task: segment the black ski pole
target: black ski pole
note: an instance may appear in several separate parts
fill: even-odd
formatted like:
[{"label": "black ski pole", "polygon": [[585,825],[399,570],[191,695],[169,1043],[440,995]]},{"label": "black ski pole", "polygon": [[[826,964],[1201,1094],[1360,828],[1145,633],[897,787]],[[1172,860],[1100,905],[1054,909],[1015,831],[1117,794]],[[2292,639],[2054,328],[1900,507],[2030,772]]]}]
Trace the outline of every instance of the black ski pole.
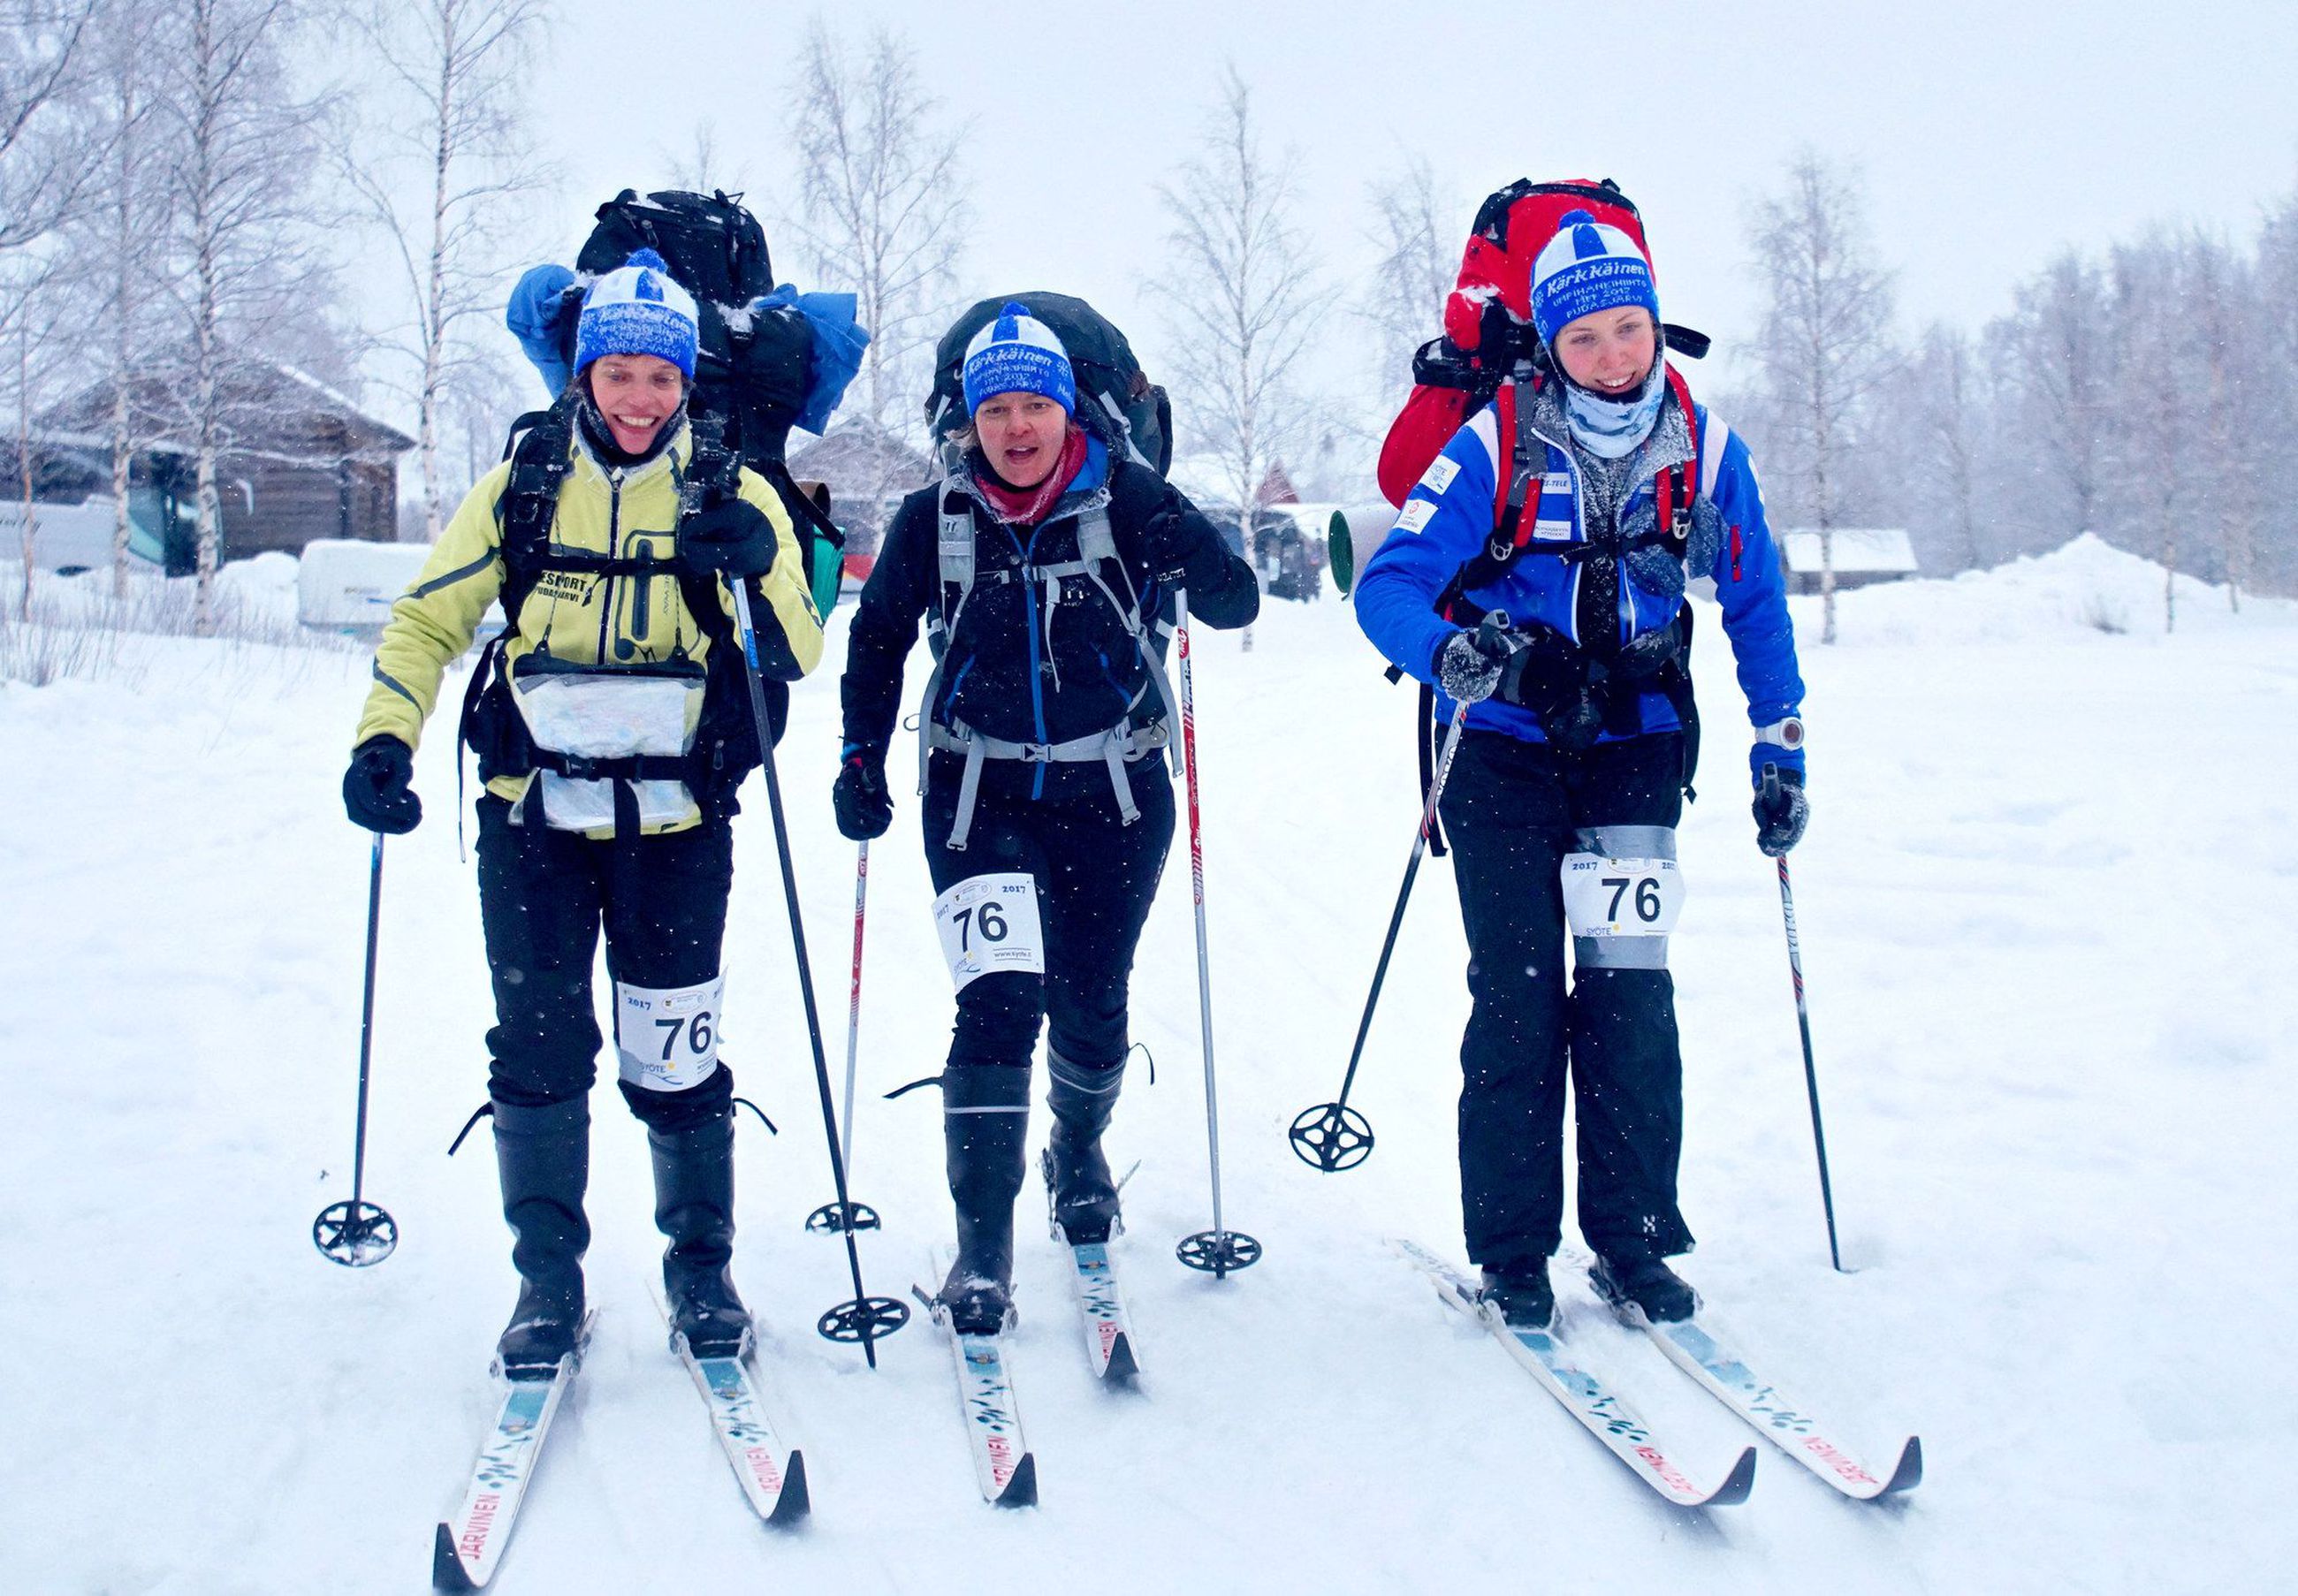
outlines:
[{"label": "black ski pole", "polygon": [[1177,591],[1176,633],[1179,657],[1182,728],[1186,770],[1205,1086],[1213,1228],[1183,1238],[1176,1252],[1183,1264],[1224,1279],[1227,1272],[1258,1262],[1263,1249],[1254,1237],[1226,1228],[1222,1211],[1217,1100],[1199,795],[1198,757],[1194,735],[1193,674],[1186,590]]},{"label": "black ski pole", "polygon": [[[850,1176],[864,940],[869,840],[860,841],[857,857],[854,938],[849,990],[849,1019],[843,1102],[841,1154],[844,1167]],[[808,1216],[805,1228],[815,1234],[835,1234],[844,1230],[880,1228],[880,1218],[867,1203],[837,1202],[820,1206]]]},{"label": "black ski pole", "polygon": [[[745,676],[756,731],[789,914],[799,983],[831,1159],[836,1199],[842,1210],[849,1207],[844,1163],[804,931],[801,909],[779,781],[772,729],[760,677],[755,618],[748,581],[738,577],[732,582],[746,661]],[[839,1342],[861,1341],[870,1367],[876,1368],[874,1338],[896,1331],[909,1319],[909,1308],[897,1298],[868,1295],[863,1285],[854,1228],[843,1230],[856,1297],[822,1313],[816,1328],[826,1338]]]},{"label": "black ski pole", "polygon": [[[758,616],[751,610],[748,580],[733,580],[733,612],[742,626],[742,678],[749,686],[749,714],[758,725],[758,761],[765,769],[765,808],[774,819],[774,852],[781,856],[781,894],[790,905],[790,947],[798,955],[798,993],[806,1007],[806,1039],[814,1043],[814,1083],[822,1097],[822,1134],[830,1137],[830,1181],[839,1195],[839,1208],[846,1208],[846,1158],[839,1148],[839,1113],[830,1099],[830,1063],[822,1054],[822,1016],[814,1004],[814,971],[806,963],[806,922],[798,907],[798,869],[790,862],[790,828],[781,814],[781,775],[774,767],[774,726],[765,714],[765,684],[758,682]],[[872,1369],[878,1366],[878,1336],[892,1335],[910,1321],[910,1305],[896,1297],[874,1297],[862,1288],[862,1257],[850,1228],[846,1233],[846,1267],[855,1281],[854,1302],[839,1302],[813,1325],[831,1341],[858,1341]]]},{"label": "black ski pole", "polygon": [[[1434,824],[1438,804],[1462,736],[1468,703],[1458,701],[1427,792],[1418,833],[1389,924],[1337,1100],[1304,1110],[1293,1122],[1287,1136],[1298,1157],[1326,1173],[1355,1168],[1368,1158],[1376,1139],[1366,1118],[1347,1104],[1414,881]],[[1479,628],[1480,641],[1496,641],[1510,624],[1505,611],[1489,611]]]},{"label": "black ski pole", "polygon": [[[1846,1272],[1841,1262],[1820,1104],[1797,924],[1788,862],[1783,853],[1776,860],[1785,930],[1798,1026],[1831,1264],[1838,1272]],[[1781,785],[1777,765],[1765,765],[1764,791],[1767,803],[1775,800]]]},{"label": "black ski pole", "polygon": [[330,1260],[348,1267],[366,1267],[381,1261],[393,1252],[397,1239],[396,1221],[381,1206],[363,1201],[363,1181],[384,833],[373,833],[367,926],[355,1139],[353,1194],[348,1201],[329,1204],[316,1217],[311,1232],[315,1246]]}]

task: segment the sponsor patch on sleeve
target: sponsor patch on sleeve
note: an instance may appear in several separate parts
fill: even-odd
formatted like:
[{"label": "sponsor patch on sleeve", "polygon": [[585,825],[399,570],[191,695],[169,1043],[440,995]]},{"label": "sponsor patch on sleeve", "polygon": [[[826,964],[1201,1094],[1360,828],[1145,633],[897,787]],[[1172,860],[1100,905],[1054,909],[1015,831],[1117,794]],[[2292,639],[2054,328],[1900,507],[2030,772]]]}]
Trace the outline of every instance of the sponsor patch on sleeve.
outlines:
[{"label": "sponsor patch on sleeve", "polygon": [[1416,533],[1423,530],[1432,518],[1439,506],[1432,500],[1415,498],[1408,501],[1396,524],[1402,530]]},{"label": "sponsor patch on sleeve", "polygon": [[1445,492],[1457,475],[1460,468],[1459,462],[1440,454],[1431,464],[1418,484],[1440,496]]}]

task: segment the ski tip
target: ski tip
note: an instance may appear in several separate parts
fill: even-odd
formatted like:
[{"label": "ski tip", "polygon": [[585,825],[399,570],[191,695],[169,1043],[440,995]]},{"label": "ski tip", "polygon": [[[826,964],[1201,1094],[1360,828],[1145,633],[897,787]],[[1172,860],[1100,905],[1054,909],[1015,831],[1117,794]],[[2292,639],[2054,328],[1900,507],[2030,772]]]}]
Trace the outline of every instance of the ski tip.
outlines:
[{"label": "ski tip", "polygon": [[482,1587],[472,1580],[463,1563],[456,1546],[454,1532],[449,1524],[441,1521],[436,1527],[432,1587],[437,1592],[473,1592]]},{"label": "ski tip", "polygon": [[1038,1501],[1037,1473],[1033,1452],[1024,1452],[1004,1489],[994,1504],[1000,1508],[1035,1507]]},{"label": "ski tip", "polygon": [[1757,1449],[1750,1445],[1745,1448],[1723,1484],[1699,1505],[1706,1507],[1734,1506],[1745,1502],[1752,1492],[1757,1461]]},{"label": "ski tip", "polygon": [[1877,1493],[1879,1498],[1889,1497],[1912,1491],[1921,1484],[1924,1474],[1921,1436],[1910,1436],[1905,1443],[1895,1468],[1881,1492]]},{"label": "ski tip", "polygon": [[1128,1387],[1133,1385],[1140,1372],[1138,1362],[1132,1350],[1129,1336],[1120,1333],[1111,1346],[1108,1360],[1102,1376],[1104,1385]]},{"label": "ski tip", "polygon": [[783,1473],[783,1487],[773,1509],[765,1521],[779,1527],[794,1526],[810,1515],[810,1497],[802,1451],[794,1448],[789,1451]]}]

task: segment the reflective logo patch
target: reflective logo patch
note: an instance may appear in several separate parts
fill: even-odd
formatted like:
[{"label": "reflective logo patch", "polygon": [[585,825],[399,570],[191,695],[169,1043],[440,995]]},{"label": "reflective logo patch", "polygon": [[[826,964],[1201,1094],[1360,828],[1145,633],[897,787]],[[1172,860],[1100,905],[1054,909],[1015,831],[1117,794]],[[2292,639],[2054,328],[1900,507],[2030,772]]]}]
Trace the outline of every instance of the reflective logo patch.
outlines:
[{"label": "reflective logo patch", "polygon": [[1432,518],[1439,506],[1432,500],[1416,498],[1408,501],[1396,524],[1399,529],[1416,533],[1423,530]]},{"label": "reflective logo patch", "polygon": [[1440,454],[1431,464],[1418,485],[1437,495],[1442,495],[1449,487],[1459,473],[1460,467],[1459,462]]}]

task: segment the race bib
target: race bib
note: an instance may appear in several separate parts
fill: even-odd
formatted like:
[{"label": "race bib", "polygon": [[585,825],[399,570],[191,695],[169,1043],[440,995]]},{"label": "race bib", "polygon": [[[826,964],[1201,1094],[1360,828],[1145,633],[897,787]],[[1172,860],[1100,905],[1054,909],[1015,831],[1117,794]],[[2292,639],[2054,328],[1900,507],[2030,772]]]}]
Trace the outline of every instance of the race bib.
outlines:
[{"label": "race bib", "polygon": [[935,922],[956,990],[962,991],[972,981],[987,974],[1007,972],[1043,974],[1045,968],[1040,914],[1035,879],[1026,872],[980,875],[963,881],[936,899],[933,907]]},{"label": "race bib", "polygon": [[621,1079],[645,1089],[667,1092],[683,1091],[703,1083],[717,1067],[718,1022],[723,987],[723,973],[705,983],[681,988],[646,988],[617,981],[616,1028]]},{"label": "race bib", "polygon": [[1686,892],[1676,860],[1657,858],[1616,858],[1576,851],[1565,856],[1561,874],[1565,907],[1572,932],[1577,938],[1665,937],[1675,929]]}]

